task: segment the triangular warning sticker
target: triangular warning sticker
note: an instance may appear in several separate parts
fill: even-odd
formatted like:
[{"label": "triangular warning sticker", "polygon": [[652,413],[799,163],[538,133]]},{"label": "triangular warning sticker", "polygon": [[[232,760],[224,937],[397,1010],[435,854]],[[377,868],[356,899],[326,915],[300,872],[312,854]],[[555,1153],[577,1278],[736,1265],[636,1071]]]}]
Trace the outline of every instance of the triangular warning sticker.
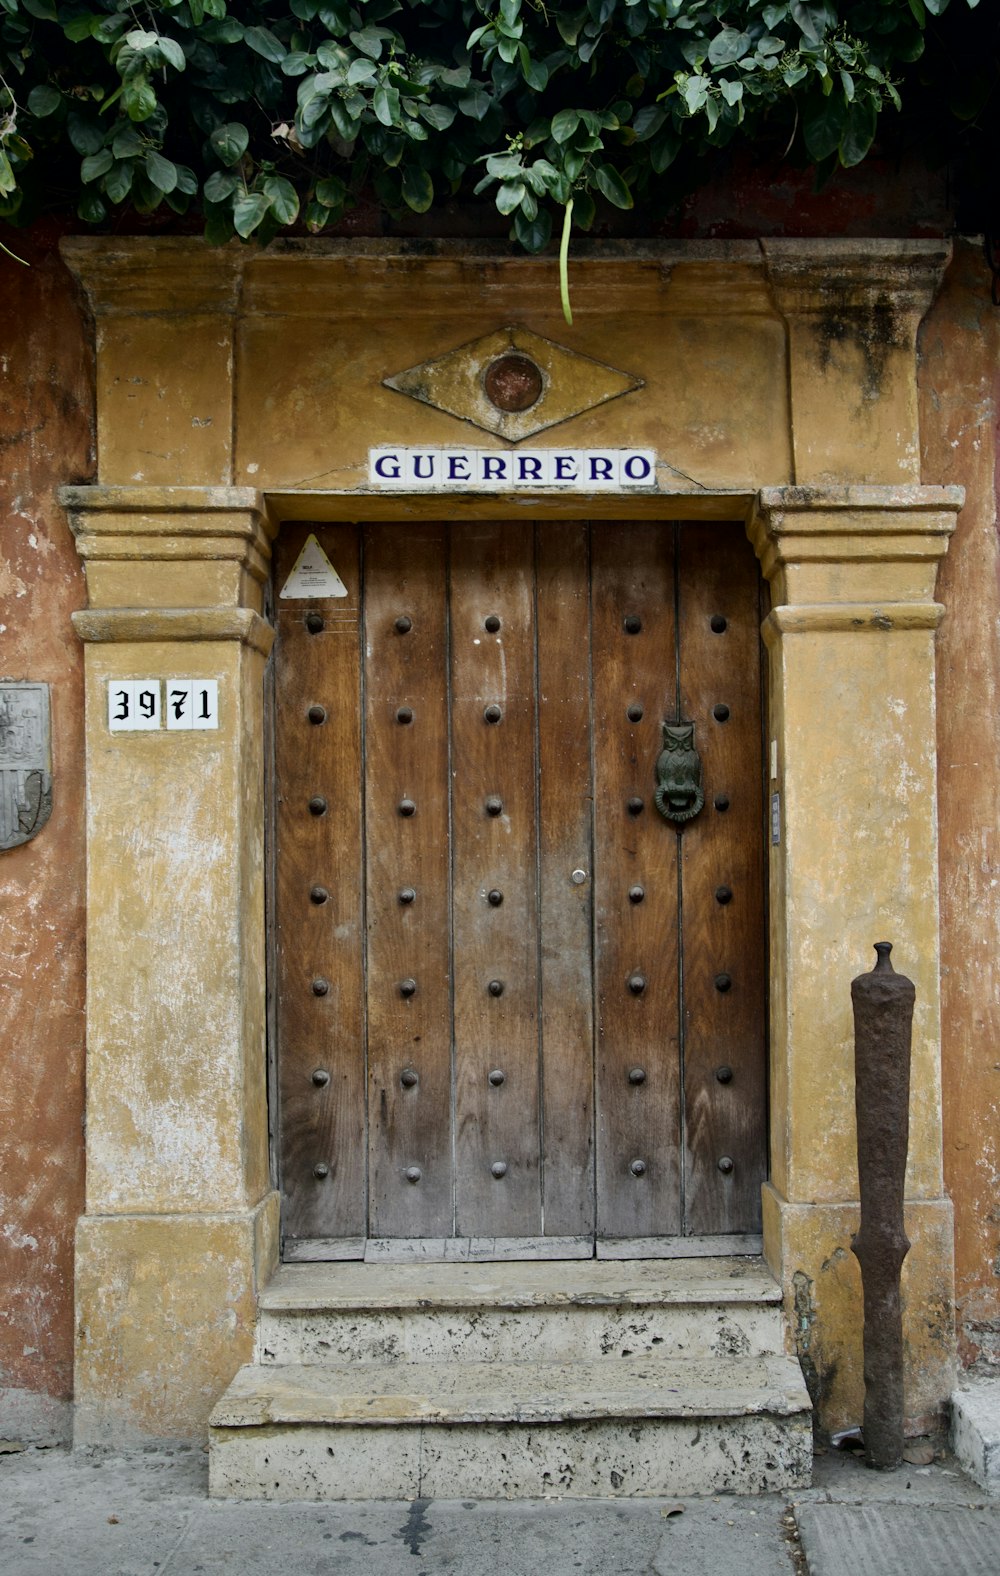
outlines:
[{"label": "triangular warning sticker", "polygon": [[280,594],[281,598],[303,598],[347,597],[348,591],[314,534],[310,534],[307,539]]}]

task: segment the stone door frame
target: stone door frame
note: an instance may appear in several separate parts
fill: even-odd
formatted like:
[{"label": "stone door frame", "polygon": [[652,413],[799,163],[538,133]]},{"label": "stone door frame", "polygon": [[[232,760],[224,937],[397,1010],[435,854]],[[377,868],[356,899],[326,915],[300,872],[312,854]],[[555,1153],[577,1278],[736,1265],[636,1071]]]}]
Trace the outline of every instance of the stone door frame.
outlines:
[{"label": "stone door frame", "polygon": [[[276,1265],[279,1222],[268,1157],[264,868],[264,669],[273,633],[262,612],[271,541],[281,519],[400,518],[444,507],[441,498],[377,497],[361,486],[209,485],[201,429],[171,463],[171,481],[147,479],[137,458],[150,436],[119,430],[129,364],[160,380],[167,451],[171,424],[187,423],[202,365],[192,370],[183,352],[194,314],[230,326],[223,401],[233,430],[240,430],[232,325],[243,310],[232,282],[243,262],[190,242],[71,242],[65,252],[86,286],[97,324],[100,484],[62,493],[87,573],[90,606],[73,619],[86,648],[88,899],[87,1206],[77,1230],[76,1440],[203,1436],[210,1407],[252,1350],[256,1292]],[[908,1196],[908,1411],[913,1421],[938,1412],[953,1377],[951,1209],[942,1186],[934,684],[935,574],[962,501],[961,490],[919,484],[914,340],[945,258],[932,243],[768,243],[761,272],[786,351],[788,464],[770,486],[674,488],[640,500],[531,499],[532,513],[742,519],[772,592],[763,632],[768,651],[769,791],[778,795],[778,840],[770,845],[770,1180],[764,1188],[764,1253],[784,1288],[789,1331],[827,1428],[860,1415],[859,1281],[848,1247],[856,1216],[850,979],[872,960],[871,942],[887,937],[917,986]],[[107,682],[119,679],[218,679],[221,726],[213,732],[108,734]],[[747,260],[704,245],[681,253],[686,291],[705,313]],[[510,500],[451,498],[448,514],[504,515]],[[297,253],[264,260],[292,288]],[[422,265],[431,293],[451,277],[431,259]],[[526,278],[545,264],[511,264],[513,289]],[[595,275],[593,311],[602,311],[607,293]],[[637,288],[648,286],[648,261],[637,257]]]}]

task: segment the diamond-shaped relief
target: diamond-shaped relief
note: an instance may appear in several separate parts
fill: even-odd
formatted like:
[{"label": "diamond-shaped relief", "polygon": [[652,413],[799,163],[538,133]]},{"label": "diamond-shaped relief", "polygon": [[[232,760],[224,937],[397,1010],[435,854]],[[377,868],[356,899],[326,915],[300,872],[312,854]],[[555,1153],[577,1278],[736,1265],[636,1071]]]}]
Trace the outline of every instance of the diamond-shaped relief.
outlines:
[{"label": "diamond-shaped relief", "polygon": [[643,381],[513,324],[383,380],[385,386],[515,443],[643,386]]}]

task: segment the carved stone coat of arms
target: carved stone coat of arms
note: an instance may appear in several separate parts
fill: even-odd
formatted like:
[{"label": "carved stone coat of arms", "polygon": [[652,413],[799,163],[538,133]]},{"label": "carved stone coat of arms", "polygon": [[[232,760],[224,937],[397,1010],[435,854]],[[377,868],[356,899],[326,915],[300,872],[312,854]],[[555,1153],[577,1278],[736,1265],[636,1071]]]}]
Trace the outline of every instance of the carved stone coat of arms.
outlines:
[{"label": "carved stone coat of arms", "polygon": [[30,841],[49,819],[52,799],[49,689],[47,684],[0,680],[0,851]]}]

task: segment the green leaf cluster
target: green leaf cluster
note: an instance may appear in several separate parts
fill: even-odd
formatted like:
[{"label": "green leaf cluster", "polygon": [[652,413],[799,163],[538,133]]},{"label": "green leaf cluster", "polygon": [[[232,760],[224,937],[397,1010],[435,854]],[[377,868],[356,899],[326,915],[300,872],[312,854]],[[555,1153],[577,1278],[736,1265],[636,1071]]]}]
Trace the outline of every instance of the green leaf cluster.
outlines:
[{"label": "green leaf cluster", "polygon": [[[574,224],[588,230],[603,208],[654,207],[680,154],[700,159],[737,141],[778,134],[789,156],[827,168],[857,165],[872,148],[883,114],[896,111],[931,29],[950,0],[573,0],[566,6],[539,0],[141,0],[0,0],[0,216],[22,223],[53,204],[99,226],[119,211],[200,213],[209,239],[267,238],[296,225],[319,234],[367,192],[387,214],[423,213],[454,199],[487,198],[509,222],[511,237],[530,252],[544,248],[570,207]],[[953,112],[972,121],[982,108],[974,94]],[[952,0],[969,13],[979,0]]]}]

